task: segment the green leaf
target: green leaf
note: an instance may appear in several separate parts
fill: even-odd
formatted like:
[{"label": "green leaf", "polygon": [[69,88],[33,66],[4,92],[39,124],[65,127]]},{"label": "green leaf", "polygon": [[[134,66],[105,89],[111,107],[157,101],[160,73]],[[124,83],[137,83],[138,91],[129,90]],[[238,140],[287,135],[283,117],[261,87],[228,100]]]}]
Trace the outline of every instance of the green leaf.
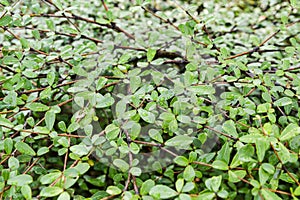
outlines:
[{"label": "green leaf", "polygon": [[215,92],[215,88],[211,86],[207,85],[200,85],[196,86],[191,86],[187,89],[190,91],[196,94],[201,95],[207,95],[214,94]]},{"label": "green leaf", "polygon": [[72,186],[76,183],[78,178],[75,178],[70,176],[66,176],[63,187],[66,189],[70,188]]},{"label": "green leaf", "polygon": [[205,200],[211,200],[215,199],[215,195],[216,197],[215,193],[211,192],[207,192],[200,194],[198,197],[198,199]]},{"label": "green leaf", "polygon": [[[8,169],[2,169],[1,176],[4,178],[1,180],[5,180],[5,181],[9,179],[10,175],[10,170]],[[3,183],[2,185],[4,185]]]},{"label": "green leaf", "polygon": [[149,136],[153,139],[161,143],[163,143],[163,139],[159,131],[155,129],[150,129],[149,132]]},{"label": "green leaf", "polygon": [[[128,123],[128,124],[130,128],[128,131],[129,135],[132,141],[133,140],[134,140],[139,137],[139,136],[141,132],[141,125],[138,123],[132,121]],[[133,150],[134,149],[137,151],[141,150],[140,149],[138,145],[136,147],[132,146],[131,146],[132,145],[136,143],[131,143],[131,145],[130,144],[130,148]]]},{"label": "green leaf", "polygon": [[57,6],[59,10],[63,10],[62,4],[61,4],[60,0],[52,0],[53,3]]},{"label": "green leaf", "polygon": [[41,103],[29,103],[31,104],[26,104],[28,105],[24,106],[31,110],[35,112],[41,112],[49,110],[49,107]]},{"label": "green leaf", "polygon": [[152,188],[151,189],[149,193],[152,196],[159,199],[168,199],[176,196],[179,194],[174,190],[172,189],[167,186],[163,185],[157,185]]},{"label": "green leaf", "polygon": [[60,121],[58,124],[59,129],[62,131],[66,132],[67,130],[66,125],[64,121]]},{"label": "green leaf", "polygon": [[196,64],[192,63],[188,63],[186,66],[186,69],[189,71],[194,71],[198,69],[198,66]]},{"label": "green leaf", "polygon": [[28,78],[36,78],[38,76],[37,72],[36,72],[31,69],[27,69],[24,71],[22,71],[22,74]]},{"label": "green leaf", "polygon": [[90,169],[90,165],[87,163],[80,163],[78,164],[73,168],[77,170],[80,175],[84,174],[85,173]]},{"label": "green leaf", "polygon": [[47,19],[46,22],[47,26],[50,30],[55,31],[55,27],[54,22],[52,19]]},{"label": "green leaf", "polygon": [[26,185],[22,185],[21,190],[21,192],[23,196],[26,200],[32,199],[32,194],[31,187],[29,185],[25,184]]},{"label": "green leaf", "polygon": [[[295,174],[290,172],[289,174],[285,173],[280,174],[279,179],[287,183],[295,183],[294,179],[299,180],[298,179],[298,176]],[[291,178],[290,176],[293,176],[294,178],[295,179]]]},{"label": "green leaf", "polygon": [[183,176],[186,181],[193,181],[195,177],[195,173],[194,168],[190,165],[188,165],[185,169],[183,173]]},{"label": "green leaf", "polygon": [[3,100],[3,102],[4,102],[14,107],[17,106],[17,93],[13,91],[9,91],[8,93]]},{"label": "green leaf", "polygon": [[154,49],[148,49],[147,54],[147,61],[150,62],[153,60],[156,54],[156,50]]},{"label": "green leaf", "polygon": [[50,131],[47,127],[41,126],[35,126],[33,129],[34,132],[44,134],[49,134],[50,132]]},{"label": "green leaf", "polygon": [[132,93],[135,93],[137,89],[141,86],[141,78],[138,76],[132,76],[134,77],[130,77],[130,88]]},{"label": "green leaf", "polygon": [[55,72],[54,71],[50,71],[47,75],[47,79],[49,86],[52,86],[55,80]]},{"label": "green leaf", "polygon": [[140,190],[141,195],[146,195],[150,192],[151,188],[153,188],[155,184],[155,182],[153,180],[149,179],[144,182],[143,183]]},{"label": "green leaf", "polygon": [[56,172],[52,172],[42,176],[40,180],[41,183],[44,184],[49,184],[51,183],[61,176],[62,173],[59,171],[54,171]]},{"label": "green leaf", "polygon": [[130,58],[131,57],[130,54],[126,53],[124,53],[120,58],[118,63],[121,64],[125,64]]},{"label": "green leaf", "polygon": [[238,157],[240,161],[245,162],[249,162],[253,160],[252,157],[254,153],[254,147],[252,145],[248,144],[246,145],[241,147],[238,152]]},{"label": "green leaf", "polygon": [[281,198],[275,193],[267,189],[261,189],[261,193],[264,198],[270,200],[268,199],[273,200],[282,200],[282,198]]},{"label": "green leaf", "polygon": [[239,138],[240,141],[244,143],[255,143],[260,139],[264,139],[264,137],[260,134],[247,134],[249,135],[245,135]]},{"label": "green leaf", "polygon": [[29,44],[28,40],[27,40],[24,38],[20,38],[20,40],[21,44],[24,49],[30,48],[30,44]]},{"label": "green leaf", "polygon": [[63,192],[63,189],[59,187],[53,186],[48,186],[50,187],[46,187],[41,190],[40,195],[40,196],[45,197],[53,197],[57,196]]},{"label": "green leaf", "polygon": [[282,162],[282,164],[284,164],[288,162],[290,158],[290,153],[288,149],[281,143],[279,141],[278,146],[278,148],[277,153]]},{"label": "green leaf", "polygon": [[123,172],[125,172],[129,170],[129,164],[123,160],[121,159],[115,159],[113,162],[113,164],[117,167]]},{"label": "green leaf", "polygon": [[151,124],[155,122],[155,115],[152,113],[141,108],[137,110],[139,111],[138,112],[141,118],[146,122]]},{"label": "green leaf", "polygon": [[228,164],[221,160],[215,160],[212,164],[213,168],[221,170],[228,170]]},{"label": "green leaf", "polygon": [[300,196],[300,186],[299,186],[295,189],[294,194],[296,196]]},{"label": "green leaf", "polygon": [[284,141],[289,140],[298,135],[299,135],[300,131],[300,127],[296,124],[292,124],[294,123],[290,124],[281,132],[280,138],[279,136],[280,141]]},{"label": "green leaf", "polygon": [[21,186],[29,184],[33,182],[33,178],[30,175],[26,174],[23,174],[19,175],[9,178],[7,182],[8,185],[12,185]]},{"label": "green leaf", "polygon": [[0,19],[0,26],[6,26],[12,21],[12,17],[8,15],[6,15],[1,18]]},{"label": "green leaf", "polygon": [[32,35],[33,35],[35,39],[40,40],[41,36],[40,38],[40,34],[38,30],[32,30]]},{"label": "green leaf", "polygon": [[274,102],[274,106],[285,106],[289,105],[293,103],[291,99],[288,97],[283,97]]},{"label": "green leaf", "polygon": [[140,168],[136,167],[132,167],[129,172],[134,176],[140,176],[142,172],[142,170]]},{"label": "green leaf", "polygon": [[10,128],[14,127],[13,123],[9,120],[0,116],[0,125],[5,126]]},{"label": "green leaf", "polygon": [[116,117],[119,118],[124,118],[127,106],[127,102],[128,103],[126,99],[121,99],[123,100],[118,101],[115,108],[116,109],[115,113],[116,111]]},{"label": "green leaf", "polygon": [[19,160],[18,159],[14,157],[10,157],[8,161],[8,166],[10,169],[11,170],[17,170],[19,167]]},{"label": "green leaf", "polygon": [[157,71],[153,71],[151,74],[153,78],[153,83],[154,81],[155,85],[160,85],[161,83],[164,79],[164,74],[160,73],[162,72]]},{"label": "green leaf", "polygon": [[58,200],[70,200],[71,198],[68,192],[64,192],[62,193],[61,193],[57,199]]},{"label": "green leaf", "polygon": [[13,146],[13,140],[10,138],[5,138],[4,143],[4,149],[6,153],[6,154],[10,154],[12,152]]},{"label": "green leaf", "polygon": [[50,89],[52,88],[48,87],[47,88],[43,90],[40,94],[40,99],[48,99],[51,95],[52,90]]},{"label": "green leaf", "polygon": [[111,97],[111,96],[108,92],[105,96],[101,96],[101,98],[97,98],[96,108],[105,108],[110,106],[113,105],[113,104],[115,101],[113,97]]},{"label": "green leaf", "polygon": [[106,137],[108,140],[112,140],[116,138],[118,137],[116,136],[118,136],[120,132],[120,128],[114,125],[115,124],[112,124],[108,125],[105,129]]},{"label": "green leaf", "polygon": [[104,77],[100,77],[97,82],[96,89],[97,90],[99,90],[103,88],[103,87],[106,83],[108,79]]},{"label": "green leaf", "polygon": [[37,154],[37,156],[40,156],[45,154],[49,152],[49,148],[47,147],[40,147],[42,148],[38,149]]},{"label": "green leaf", "polygon": [[229,170],[228,172],[229,178],[228,180],[231,182],[236,183],[236,182],[240,182],[242,178],[244,178],[246,176],[247,172],[244,170],[239,170],[233,171]]},{"label": "green leaf", "polygon": [[73,122],[68,126],[67,131],[69,133],[71,133],[75,131],[80,128],[80,127],[79,123],[75,122]]},{"label": "green leaf", "polygon": [[174,162],[180,166],[187,166],[189,163],[189,161],[186,157],[182,156],[177,156],[174,160]]},{"label": "green leaf", "polygon": [[275,167],[272,165],[268,163],[263,163],[261,166],[263,170],[270,174],[274,174],[275,172]]},{"label": "green leaf", "polygon": [[259,163],[260,162],[262,162],[265,156],[266,151],[269,147],[269,145],[268,141],[264,140],[258,140],[256,143],[256,151]]},{"label": "green leaf", "polygon": [[180,178],[176,181],[175,185],[177,192],[181,192],[182,189],[184,185],[184,179]]},{"label": "green leaf", "polygon": [[267,92],[263,92],[262,95],[262,99],[266,101],[267,102],[271,103],[272,102],[272,98],[270,94]]},{"label": "green leaf", "polygon": [[285,47],[285,52],[289,54],[294,54],[296,49],[294,47],[288,46],[289,47]]},{"label": "green leaf", "polygon": [[193,141],[193,138],[189,136],[183,135],[178,135],[174,137],[173,137],[165,142],[165,145],[168,146],[177,147],[183,149],[187,149]]},{"label": "green leaf", "polygon": [[131,152],[134,154],[138,154],[140,150],[139,145],[138,145],[135,143],[130,143],[130,147],[129,147]]},{"label": "green leaf", "polygon": [[261,104],[257,106],[257,113],[268,113],[269,109],[271,108],[271,104],[269,103],[263,103],[265,104]]},{"label": "green leaf", "polygon": [[219,151],[216,159],[218,160],[222,160],[223,161],[228,165],[230,160],[231,148],[229,146],[229,142],[226,142],[222,147],[220,151]]},{"label": "green leaf", "polygon": [[70,150],[74,153],[80,156],[83,156],[88,154],[89,152],[89,151],[86,147],[85,145],[74,145],[70,147]]},{"label": "green leaf", "polygon": [[214,192],[218,192],[220,185],[221,185],[222,177],[220,174],[219,176],[215,176],[206,180],[205,183],[206,187],[210,190]]},{"label": "green leaf", "polygon": [[18,141],[15,145],[16,148],[20,153],[32,156],[35,156],[36,154],[35,152],[28,144],[21,141],[19,143]]},{"label": "green leaf", "polygon": [[192,35],[194,33],[193,28],[193,26],[192,28],[188,22],[185,24],[180,24],[178,27],[179,29],[183,35]]},{"label": "green leaf", "polygon": [[5,56],[3,59],[3,63],[7,65],[11,65],[16,64],[20,61],[18,59],[12,56]]},{"label": "green leaf", "polygon": [[187,182],[182,189],[182,192],[189,192],[195,188],[195,186],[194,182]]},{"label": "green leaf", "polygon": [[54,112],[50,110],[51,111],[47,111],[45,115],[45,120],[46,126],[49,130],[53,130],[52,129],[54,125],[55,119],[56,116]]},{"label": "green leaf", "polygon": [[299,1],[295,0],[290,0],[290,2],[291,6],[295,8],[299,8],[300,6],[300,5]]},{"label": "green leaf", "polygon": [[108,186],[108,188],[106,190],[107,193],[111,195],[117,195],[122,193],[122,190],[119,188],[115,186]]},{"label": "green leaf", "polygon": [[229,120],[225,122],[222,127],[225,132],[230,135],[236,138],[238,138],[238,134],[236,129],[235,122],[233,120]]}]

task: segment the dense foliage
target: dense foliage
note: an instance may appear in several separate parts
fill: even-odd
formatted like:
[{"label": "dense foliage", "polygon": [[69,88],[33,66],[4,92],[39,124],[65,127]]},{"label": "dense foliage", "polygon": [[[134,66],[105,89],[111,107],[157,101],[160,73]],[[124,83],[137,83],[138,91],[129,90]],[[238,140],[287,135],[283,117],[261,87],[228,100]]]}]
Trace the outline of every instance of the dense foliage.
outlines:
[{"label": "dense foliage", "polygon": [[206,1],[191,0],[187,1],[173,0],[86,0],[0,0],[0,100],[0,199],[143,199],[147,200],[156,199],[202,200],[217,199],[296,199],[300,194],[299,170],[300,140],[300,109],[299,105],[300,91],[300,26],[299,1],[264,0],[260,1],[245,0],[241,1],[210,0]]}]

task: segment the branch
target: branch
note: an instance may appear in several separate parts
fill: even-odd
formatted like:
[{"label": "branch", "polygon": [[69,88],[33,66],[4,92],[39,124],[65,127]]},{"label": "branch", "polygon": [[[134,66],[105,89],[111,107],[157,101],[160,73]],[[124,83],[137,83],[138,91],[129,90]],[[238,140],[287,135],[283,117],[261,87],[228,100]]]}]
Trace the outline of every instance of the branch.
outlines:
[{"label": "branch", "polygon": [[109,24],[103,24],[90,19],[79,16],[72,13],[71,14],[70,12],[71,16],[62,15],[48,14],[32,14],[29,16],[34,17],[49,17],[58,18],[73,19],[83,21],[89,23],[95,24],[99,26],[106,27],[113,30],[117,32],[121,32],[125,34],[128,38],[135,40],[135,37],[124,30],[116,25],[114,22],[112,22]]},{"label": "branch", "polygon": [[[225,60],[229,60],[232,59],[245,55],[251,54],[255,52],[258,52],[262,46],[266,44],[269,40],[276,36],[281,30],[279,29],[273,33],[269,36],[257,46],[252,49],[253,50],[246,51],[242,53],[237,54],[229,57],[225,58]],[[298,21],[291,23],[285,26],[287,28],[293,26],[295,24],[299,23],[300,21],[299,19]]]}]

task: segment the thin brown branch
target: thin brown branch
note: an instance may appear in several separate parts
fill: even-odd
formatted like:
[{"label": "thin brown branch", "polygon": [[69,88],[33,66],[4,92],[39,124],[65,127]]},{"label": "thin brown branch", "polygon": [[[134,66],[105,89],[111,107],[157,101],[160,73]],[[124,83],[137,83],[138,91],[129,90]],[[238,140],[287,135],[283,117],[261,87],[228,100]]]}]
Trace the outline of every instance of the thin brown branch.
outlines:
[{"label": "thin brown branch", "polygon": [[104,0],[101,0],[103,6],[106,11],[108,11],[108,8]]},{"label": "thin brown branch", "polygon": [[277,150],[275,148],[271,142],[270,145],[274,152],[277,158],[282,165],[282,167],[284,170],[293,181],[299,186],[300,186],[300,184],[298,180],[293,176],[285,166],[282,161],[278,154]]},{"label": "thin brown branch", "polygon": [[[245,55],[251,54],[255,52],[258,52],[262,46],[266,44],[269,40],[276,36],[281,30],[279,29],[273,33],[264,40],[257,46],[252,49],[253,50],[246,51],[242,53],[237,54],[229,57],[225,58],[225,60],[229,60],[232,59]],[[300,22],[300,20],[297,21],[292,23],[291,23],[285,26],[287,28],[291,26]]]},{"label": "thin brown branch", "polygon": [[148,145],[146,146],[151,146],[162,147],[162,144],[160,144],[149,142],[135,140],[131,141],[138,144]]},{"label": "thin brown branch", "polygon": [[106,24],[100,23],[90,19],[76,15],[72,13],[68,13],[72,15],[69,16],[65,15],[45,14],[32,14],[29,16],[34,17],[49,17],[58,18],[73,19],[83,21],[89,23],[95,24],[99,26],[108,28],[113,30],[117,32],[121,32],[125,34],[128,38],[135,40],[135,38],[134,36],[123,29],[117,26],[115,23],[111,22],[110,24]]},{"label": "thin brown branch", "polygon": [[1,65],[0,64],[0,69],[3,69],[10,72],[15,74],[16,72],[8,67]]},{"label": "thin brown branch", "polygon": [[[36,92],[39,92],[44,90],[48,88],[49,87],[45,87],[43,88],[38,88],[34,89],[21,92],[21,94],[28,94]],[[73,84],[79,81],[77,80],[73,81],[71,81],[64,83],[58,84],[58,85],[54,87],[54,89],[59,88],[64,86]]]},{"label": "thin brown branch", "polygon": [[219,131],[213,128],[208,126],[204,126],[204,128],[206,128],[214,132],[224,136],[230,139],[232,139],[236,141],[239,139],[225,133]]},{"label": "thin brown branch", "polygon": [[[45,2],[55,7],[57,11],[61,11],[60,10],[52,1],[53,0],[42,0]],[[74,23],[68,18],[67,19],[67,20],[70,24],[74,26],[76,30],[80,33],[81,32],[78,26]],[[64,12],[61,14],[64,16],[66,16]]]},{"label": "thin brown branch", "polygon": [[[128,177],[127,181],[125,185],[127,185],[127,188],[130,181],[130,177],[132,177],[132,180],[134,188],[135,194],[139,194],[139,190],[136,182],[136,177],[132,174],[129,172],[128,173]],[[129,134],[127,130],[123,129],[125,130],[123,130],[126,136],[126,139],[127,143],[129,149],[130,147],[130,145],[132,141]],[[129,158],[129,164],[130,168],[132,167],[133,157],[133,155],[131,151],[130,150],[128,154]],[[126,191],[125,189],[124,191]]]},{"label": "thin brown branch", "polygon": [[168,19],[165,19],[156,14],[147,8],[143,6],[142,5],[142,9],[149,13],[155,17],[159,19],[165,23],[169,24],[177,30],[179,31],[179,28],[175,25]]},{"label": "thin brown branch", "polygon": [[[46,33],[53,32],[57,35],[59,35],[69,37],[75,38],[78,37],[78,34],[69,33],[65,33],[57,31],[47,30],[42,29],[38,29],[27,27],[23,27],[26,29],[34,30],[38,30],[40,32]],[[103,41],[98,39],[94,38],[81,34],[80,37],[81,38],[82,38],[92,41],[96,43],[103,43]]]},{"label": "thin brown branch", "polygon": [[[15,34],[10,30],[6,27],[1,26],[1,28],[8,32],[12,35],[17,39],[20,40],[20,37]],[[31,47],[30,46],[30,50],[43,55],[47,56],[50,55],[45,52],[35,49]],[[58,59],[62,62],[68,65],[72,68],[74,67],[72,64],[65,60],[60,57]]]}]

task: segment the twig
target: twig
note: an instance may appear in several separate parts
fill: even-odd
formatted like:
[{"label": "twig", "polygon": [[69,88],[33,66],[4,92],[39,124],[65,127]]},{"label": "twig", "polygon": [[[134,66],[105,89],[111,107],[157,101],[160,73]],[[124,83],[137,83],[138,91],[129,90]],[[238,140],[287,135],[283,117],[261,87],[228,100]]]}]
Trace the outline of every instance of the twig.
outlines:
[{"label": "twig", "polygon": [[[255,52],[258,52],[263,45],[264,45],[271,39],[278,34],[281,30],[279,29],[273,33],[269,36],[257,46],[252,49],[253,50],[246,51],[242,53],[237,54],[229,57],[225,58],[225,60],[228,60],[232,59],[245,55],[251,54]],[[300,20],[297,21],[292,23],[291,23],[285,26],[287,28],[295,24],[300,22]]]},{"label": "twig", "polygon": [[282,167],[286,172],[291,179],[299,186],[300,186],[300,184],[298,180],[290,173],[283,163],[281,159],[278,154],[277,150],[275,148],[271,142],[270,145],[272,148],[277,158],[282,165]]},{"label": "twig", "polygon": [[213,128],[208,126],[203,126],[206,128],[214,132],[224,136],[228,138],[232,139],[236,141],[239,139],[225,133],[219,131]]},{"label": "twig", "polygon": [[[68,18],[67,17],[68,22],[74,26],[76,30],[80,33],[81,32],[78,26],[74,23]],[[60,9],[51,1],[53,0],[41,0],[44,1],[55,7],[59,12]],[[61,14],[64,16],[66,16],[64,12]]]},{"label": "twig", "polygon": [[108,8],[104,0],[101,0],[102,4],[106,11],[108,11]]},{"label": "twig", "polygon": [[[128,173],[128,178],[126,182],[125,186],[127,186],[127,187],[124,187],[124,191],[126,191],[129,184],[130,180],[130,177],[132,177],[132,180],[134,188],[135,194],[139,194],[139,189],[138,189],[135,176],[129,172]],[[129,134],[127,130],[123,129],[125,130],[123,130],[126,136],[126,141],[129,148],[130,148],[130,145],[132,141]],[[128,154],[129,158],[129,162],[130,168],[132,167],[133,157],[132,153],[130,150]]]},{"label": "twig", "polygon": [[62,15],[48,14],[32,14],[29,16],[34,17],[49,17],[58,18],[73,19],[83,21],[88,23],[97,24],[95,25],[106,27],[113,30],[117,32],[121,32],[125,34],[128,38],[135,40],[135,37],[116,25],[116,24],[112,22],[109,24],[103,24],[90,19],[79,16],[72,13],[71,14],[70,12],[71,16]]}]

